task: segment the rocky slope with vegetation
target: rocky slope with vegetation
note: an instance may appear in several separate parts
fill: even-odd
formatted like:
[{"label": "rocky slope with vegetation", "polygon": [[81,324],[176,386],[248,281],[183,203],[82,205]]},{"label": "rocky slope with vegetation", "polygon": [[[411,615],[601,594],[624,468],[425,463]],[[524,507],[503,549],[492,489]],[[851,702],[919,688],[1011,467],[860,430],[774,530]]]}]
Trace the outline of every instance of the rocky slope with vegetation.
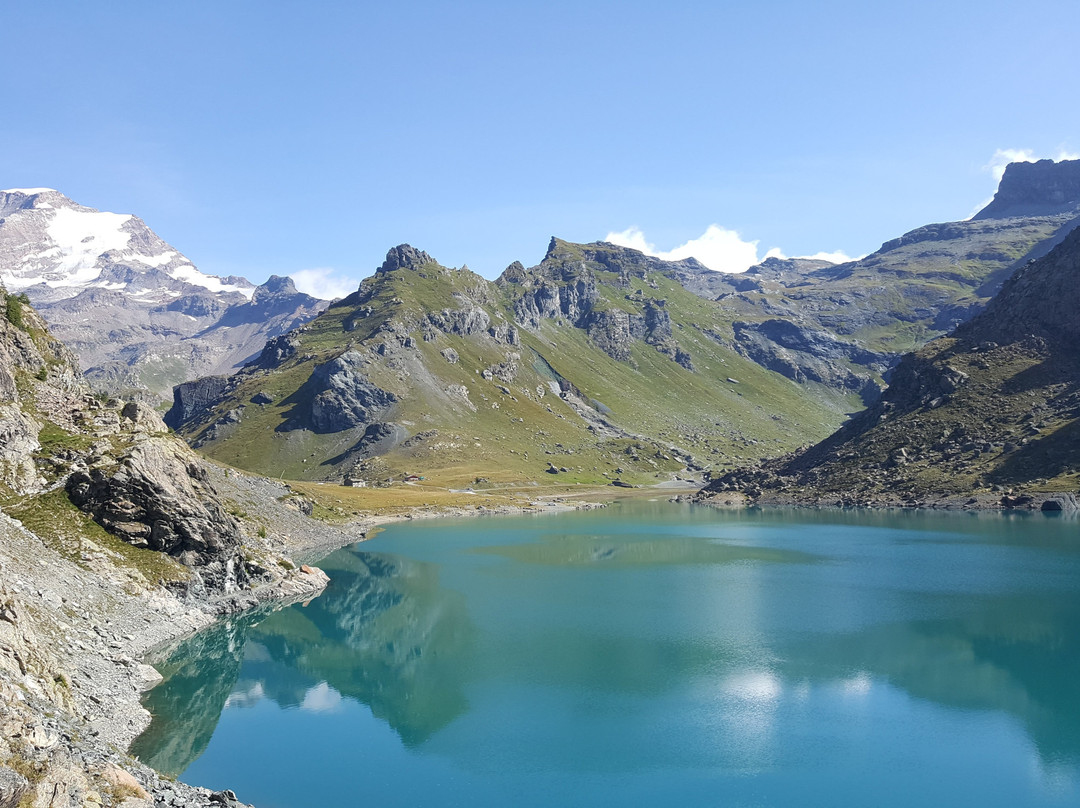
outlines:
[{"label": "rocky slope with vegetation", "polygon": [[443,267],[428,255],[405,244],[390,251],[383,266],[354,293],[305,326],[269,342],[259,359],[234,376],[204,379],[178,387],[167,421],[210,457],[257,472],[294,479],[351,479],[369,484],[417,473],[452,487],[519,482],[646,483],[699,474],[705,467],[774,454],[829,432],[859,400],[853,392],[814,382],[800,384],[750,360],[736,349],[730,319],[721,307],[691,292],[664,273],[673,266],[609,244],[577,245],[553,239],[543,263],[530,270],[515,263],[494,283],[467,270]]},{"label": "rocky slope with vegetation", "polygon": [[1049,510],[1075,510],[1080,481],[1080,358],[1075,350],[1080,338],[1080,229],[1076,229],[1046,256],[1030,263],[1013,275],[981,314],[902,360],[881,400],[818,445],[776,461],[720,476],[705,491],[721,497],[737,491],[765,501],[922,505],[940,503],[975,506],[1040,507]]},{"label": "rocky slope with vegetation", "polygon": [[[208,455],[251,471],[300,479],[335,479],[370,485],[420,474],[452,487],[550,482],[647,484],[673,478],[715,475],[823,438],[877,397],[898,357],[974,316],[1014,269],[1053,247],[1077,217],[1080,196],[1043,182],[1032,187],[1012,172],[1002,194],[1046,198],[1046,203],[1002,219],[991,212],[970,221],[925,226],[893,240],[865,259],[842,265],[804,259],[771,259],[739,276],[712,272],[693,259],[670,262],[607,243],[573,244],[553,238],[543,262],[529,269],[515,262],[494,282],[440,265],[430,256],[405,244],[393,249],[375,274],[316,320],[270,342],[260,357],[235,376],[208,377],[178,387],[168,422]],[[1051,165],[1050,175],[1073,170],[1064,163]]]},{"label": "rocky slope with vegetation", "polygon": [[287,487],[261,499],[258,514],[236,508],[230,481],[167,431],[158,414],[143,404],[110,400],[91,394],[78,372],[73,355],[51,336],[39,314],[20,297],[0,292],[0,570],[0,804],[27,806],[123,805],[127,806],[239,804],[232,797],[171,783],[124,754],[128,745],[149,722],[138,695],[157,675],[136,660],[153,646],[207,625],[222,614],[318,592],[327,580],[320,571],[298,566],[286,556],[290,532],[306,530]]}]

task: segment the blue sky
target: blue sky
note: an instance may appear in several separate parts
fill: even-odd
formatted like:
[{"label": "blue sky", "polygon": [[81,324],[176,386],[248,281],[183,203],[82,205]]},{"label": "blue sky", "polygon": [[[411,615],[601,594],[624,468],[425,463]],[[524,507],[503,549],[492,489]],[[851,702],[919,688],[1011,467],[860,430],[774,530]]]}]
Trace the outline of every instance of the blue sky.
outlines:
[{"label": "blue sky", "polygon": [[552,235],[585,242],[634,229],[623,238],[666,252],[711,232],[714,264],[776,249],[789,256],[837,251],[857,256],[920,224],[965,218],[994,193],[991,166],[1005,149],[1051,158],[1080,152],[1080,105],[1075,104],[1075,44],[1080,31],[1080,4],[1074,1],[873,3],[859,2],[502,2],[296,3],[274,2],[93,2],[5,3],[0,29],[4,68],[0,73],[0,188],[54,186],[85,206],[138,215],[207,273],[244,275],[258,283],[271,273],[342,279],[347,289],[371,273],[391,246],[405,241],[426,250],[446,266],[468,266],[491,278],[513,260],[535,265]]}]

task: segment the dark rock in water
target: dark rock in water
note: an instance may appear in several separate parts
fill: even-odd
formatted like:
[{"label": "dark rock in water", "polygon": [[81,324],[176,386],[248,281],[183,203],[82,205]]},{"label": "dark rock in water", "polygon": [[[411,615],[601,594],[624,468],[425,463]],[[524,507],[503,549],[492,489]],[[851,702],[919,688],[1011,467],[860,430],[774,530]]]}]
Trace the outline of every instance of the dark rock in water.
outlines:
[{"label": "dark rock in water", "polygon": [[163,438],[146,440],[137,444],[115,465],[102,464],[84,471],[76,471],[67,479],[66,490],[71,501],[107,530],[133,545],[167,553],[189,567],[202,568],[205,583],[217,589],[231,589],[247,580],[240,552],[241,537],[239,524],[221,505],[201,461],[184,446]]},{"label": "dark rock in water", "polygon": [[197,419],[211,410],[223,394],[229,390],[234,382],[230,377],[218,376],[210,376],[178,385],[174,389],[174,404],[164,416],[165,425],[177,429],[187,423]]},{"label": "dark rock in water", "polygon": [[1042,504],[1040,509],[1044,512],[1075,512],[1080,508],[1074,495],[1070,494],[1061,494],[1046,499]]}]

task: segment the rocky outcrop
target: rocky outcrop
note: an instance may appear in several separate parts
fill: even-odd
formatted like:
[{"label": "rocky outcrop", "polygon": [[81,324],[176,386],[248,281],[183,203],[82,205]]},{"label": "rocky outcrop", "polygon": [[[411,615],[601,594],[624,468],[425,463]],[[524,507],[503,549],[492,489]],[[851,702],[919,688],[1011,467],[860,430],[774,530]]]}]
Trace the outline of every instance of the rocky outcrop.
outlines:
[{"label": "rocky outcrop", "polygon": [[568,279],[566,283],[555,283],[544,279],[516,300],[514,304],[514,314],[516,322],[526,328],[537,329],[543,319],[554,319],[563,317],[577,326],[590,313],[598,297],[595,280],[590,273],[584,273],[582,276]]},{"label": "rocky outcrop", "polygon": [[296,334],[290,332],[268,340],[257,358],[248,364],[249,367],[268,370],[278,367],[287,360],[295,355],[300,344]]},{"label": "rocky outcrop", "polygon": [[[846,390],[860,390],[865,388],[873,373],[884,374],[892,358],[887,355],[874,353],[856,344],[842,341],[828,331],[811,328],[788,320],[772,319],[757,323],[735,321],[733,328],[737,348],[748,358],[797,382],[811,381]],[[870,372],[855,373],[851,365],[866,367]]]},{"label": "rocky outcrop", "polygon": [[407,244],[401,244],[389,251],[383,264],[378,268],[377,273],[389,273],[400,269],[413,270],[418,270],[428,265],[438,265],[430,255]]},{"label": "rocky outcrop", "polygon": [[455,309],[446,309],[428,314],[424,325],[450,335],[459,336],[468,336],[487,331],[491,323],[491,318],[485,310],[477,306],[470,306],[465,308]]},{"label": "rocky outcrop", "polygon": [[239,522],[227,513],[208,483],[207,473],[195,455],[173,439],[159,438],[139,442],[124,456],[117,458],[102,457],[92,468],[71,474],[66,484],[66,492],[73,503],[90,514],[102,527],[136,547],[144,547],[173,556],[186,566],[203,568],[212,575],[216,588],[231,590],[246,582],[246,575],[239,552],[241,540]]},{"label": "rocky outcrop", "polygon": [[169,427],[177,429],[200,418],[212,410],[220,399],[235,383],[230,377],[218,376],[208,376],[190,382],[186,382],[176,386],[173,392],[173,405],[164,417],[164,421]]},{"label": "rocky outcrop", "polygon": [[349,351],[325,364],[316,366],[306,386],[312,400],[305,413],[298,418],[295,414],[289,423],[291,428],[307,428],[317,432],[337,432],[378,421],[387,410],[397,399],[393,394],[378,387],[368,380],[363,373],[365,357],[357,351]]},{"label": "rocky outcrop", "polygon": [[1040,216],[1065,212],[1080,211],[1080,160],[1066,160],[1057,162],[1046,159],[1035,162],[1024,162],[1012,163],[1007,166],[993,201],[975,215],[974,219],[994,219],[1023,216]]},{"label": "rocky outcrop", "polygon": [[22,494],[35,492],[47,483],[38,466],[36,454],[40,448],[39,434],[48,421],[68,424],[86,405],[84,401],[85,388],[78,372],[77,360],[71,352],[48,335],[44,321],[22,297],[11,295],[0,286],[0,484]]}]

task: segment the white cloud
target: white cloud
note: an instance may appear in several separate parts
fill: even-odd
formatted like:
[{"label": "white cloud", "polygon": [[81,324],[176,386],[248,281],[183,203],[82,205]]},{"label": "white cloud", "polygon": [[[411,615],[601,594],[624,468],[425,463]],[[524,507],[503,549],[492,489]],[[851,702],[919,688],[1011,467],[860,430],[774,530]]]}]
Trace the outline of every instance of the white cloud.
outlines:
[{"label": "white cloud", "polygon": [[345,297],[355,291],[360,284],[350,277],[337,275],[337,271],[332,268],[311,268],[296,271],[290,275],[299,291],[321,299],[328,300]]},{"label": "white cloud", "polygon": [[709,268],[717,271],[739,273],[760,262],[758,255],[758,241],[744,241],[736,231],[713,224],[702,235],[668,251],[659,250],[647,240],[643,232],[635,226],[621,232],[611,232],[605,237],[606,241],[622,246],[636,249],[644,253],[666,260],[678,260],[693,257]]},{"label": "white cloud", "polygon": [[[646,254],[666,260],[678,260],[693,257],[709,268],[721,272],[740,273],[768,258],[788,258],[779,247],[771,247],[760,257],[758,251],[760,241],[744,241],[737,231],[727,229],[717,224],[711,224],[702,235],[668,251],[658,250],[655,245],[649,242],[641,229],[635,226],[623,231],[608,233],[604,240],[622,246],[638,250]],[[820,252],[810,256],[796,256],[840,263],[854,260],[841,251],[829,252]]]},{"label": "white cloud", "polygon": [[[811,255],[796,256],[798,258],[827,261],[835,264],[847,263],[858,259],[850,256],[841,250],[829,252],[820,251]],[[865,256],[858,256],[860,258]]]},{"label": "white cloud", "polygon": [[338,691],[325,682],[321,682],[308,690],[307,690],[300,705],[301,710],[318,713],[335,712],[341,707],[342,697]]}]

